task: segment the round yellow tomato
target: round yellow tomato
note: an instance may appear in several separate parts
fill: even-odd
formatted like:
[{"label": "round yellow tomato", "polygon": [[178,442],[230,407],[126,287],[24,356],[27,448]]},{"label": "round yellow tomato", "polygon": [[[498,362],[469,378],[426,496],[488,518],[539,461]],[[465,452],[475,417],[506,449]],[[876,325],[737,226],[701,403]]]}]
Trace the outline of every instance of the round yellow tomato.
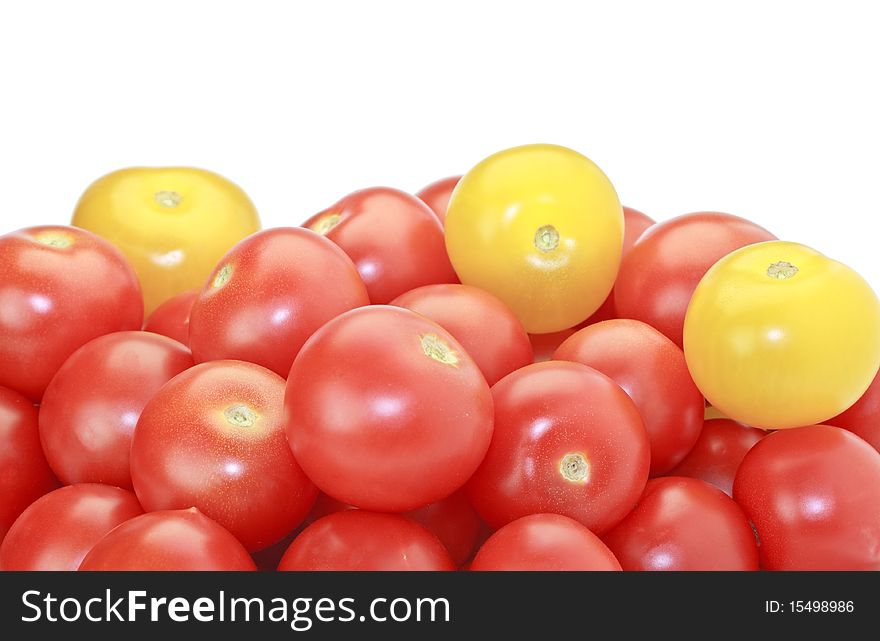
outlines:
[{"label": "round yellow tomato", "polygon": [[132,264],[141,281],[147,315],[164,301],[184,291],[202,286],[215,265],[236,242],[260,229],[259,217],[250,199],[238,186],[213,172],[189,167],[145,168],[138,167],[119,170],[103,176],[89,186],[80,199],[73,215],[72,224],[100,235],[118,247]]},{"label": "round yellow tomato", "polygon": [[880,367],[880,302],[870,287],[854,270],[805,246],[791,242],[769,241],[744,247],[719,260],[702,278],[688,306],[684,327],[684,351],[691,374],[707,400],[723,414],[751,426],[778,429],[817,424],[842,412],[864,393]]},{"label": "round yellow tomato", "polygon": [[462,178],[452,194],[445,223],[446,245],[452,263],[461,281],[488,291],[504,301],[515,313],[529,333],[547,333],[566,329],[584,320],[599,308],[612,288],[620,262],[624,224],[622,208],[614,188],[603,172],[589,159],[574,151],[560,146],[541,144],[517,147],[497,153],[482,161]]}]

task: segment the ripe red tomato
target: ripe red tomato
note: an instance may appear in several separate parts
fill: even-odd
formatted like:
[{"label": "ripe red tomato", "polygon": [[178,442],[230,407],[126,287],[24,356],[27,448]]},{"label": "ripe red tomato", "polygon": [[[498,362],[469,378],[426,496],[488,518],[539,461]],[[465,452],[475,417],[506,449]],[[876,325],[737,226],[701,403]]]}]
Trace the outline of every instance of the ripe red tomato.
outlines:
[{"label": "ripe red tomato", "polygon": [[624,220],[624,233],[622,253],[622,258],[628,255],[634,245],[647,229],[657,222],[653,219],[640,211],[630,207],[623,206]]},{"label": "ripe red tomato", "polygon": [[39,413],[40,436],[49,464],[64,484],[85,483],[100,483],[132,489],[129,461],[132,434],[143,407],[168,380],[194,364],[188,348],[170,338],[142,331],[112,333],[92,340],[81,347],[68,358],[47,387]]},{"label": "ripe red tomato", "polygon": [[98,542],[85,557],[79,567],[80,571],[247,571],[255,569],[254,562],[236,538],[214,521],[202,514],[195,508],[152,512],[131,519],[112,530]]},{"label": "ripe red tomato", "polygon": [[522,516],[547,512],[562,514],[575,519],[599,535],[616,525],[635,505],[646,483],[650,460],[649,440],[637,409],[630,398],[613,380],[593,369],[578,363],[552,361],[527,366],[504,378],[492,388],[495,410],[495,431],[486,457],[468,484],[468,494],[476,510],[490,526],[498,528]]},{"label": "ripe red tomato", "polygon": [[754,524],[759,538],[762,567],[769,570],[879,570],[880,563],[880,454],[863,440],[843,429],[825,425],[819,425],[777,431],[767,435],[749,450],[738,469],[733,488],[733,497]]},{"label": "ripe red tomato", "polygon": [[241,241],[220,260],[193,305],[190,318],[189,343],[196,362],[224,359],[237,359],[259,364],[285,377],[297,353],[308,337],[324,323],[346,311],[369,303],[366,289],[353,263],[337,246],[311,231],[299,228],[274,228],[255,234]]},{"label": "ripe red tomato", "polygon": [[880,373],[878,373],[867,390],[854,405],[839,415],[827,420],[827,424],[832,425],[846,429],[861,437],[880,452]]},{"label": "ripe red tomato", "polygon": [[296,462],[286,442],[283,424],[284,379],[259,365],[235,361],[216,361],[198,365],[178,375],[159,390],[143,409],[134,434],[131,449],[131,475],[138,498],[147,511],[180,509],[193,506],[228,530],[251,552],[267,547],[290,532],[308,513],[318,492]]},{"label": "ripe red tomato", "polygon": [[492,433],[492,397],[483,375],[461,345],[441,326],[406,309],[388,306],[371,306],[349,311],[326,324],[307,341],[290,370],[285,400],[287,436],[296,459],[319,488],[336,499],[366,509],[394,512],[415,509],[448,496],[467,481],[486,453]]},{"label": "ripe red tomato", "polygon": [[717,212],[699,212],[680,216],[654,225],[640,237],[621,264],[614,290],[614,305],[619,317],[637,319],[652,325],[681,347],[684,318],[690,299],[700,279],[717,260],[734,250],[746,245],[776,239],[770,232],[742,218]]},{"label": "ripe red tomato", "polygon": [[0,237],[0,349],[0,385],[14,390],[38,402],[53,375],[72,352],[92,338],[115,331],[140,329],[143,321],[143,303],[140,286],[134,272],[123,256],[108,242],[85,230],[60,225],[28,228]]},{"label": "ripe red tomato", "polygon": [[637,506],[613,529],[603,536],[603,540],[616,556],[624,570],[671,571],[717,570],[759,570],[759,561],[757,543],[750,525],[741,508],[729,497],[715,487],[701,480],[683,477],[664,477],[650,480]]},{"label": "ripe red tomato", "polygon": [[401,294],[422,285],[459,282],[446,253],[444,234],[442,225],[430,208],[415,196],[391,188],[372,188],[353,192],[331,207],[306,221],[304,226],[324,235],[342,248],[354,262],[368,290],[370,301],[375,304],[386,304]]},{"label": "ripe red tomato", "polygon": [[522,324],[508,307],[493,295],[475,287],[459,284],[439,284],[420,287],[395,298],[390,304],[409,309],[430,319],[442,326],[456,339],[473,359],[482,372],[490,386],[511,372],[533,362],[533,354],[531,344]]},{"label": "ripe red tomato", "polygon": [[278,567],[278,571],[381,571],[392,570],[435,571],[456,569],[447,551],[437,538],[421,525],[403,516],[357,510],[344,510],[324,517],[308,526],[293,542],[282,558]]},{"label": "ripe red tomato", "polygon": [[705,401],[690,376],[682,350],[662,334],[647,324],[635,320],[615,319],[591,325],[578,331],[557,349],[553,359],[575,361],[594,368],[613,379],[631,397],[639,411],[650,441],[651,453],[650,476],[656,476],[667,472],[682,460],[695,444],[703,424]]},{"label": "ripe red tomato", "polygon": [[462,176],[458,175],[438,180],[428,185],[415,194],[416,196],[428,205],[442,223],[445,219],[448,205],[453,190],[460,180]]},{"label": "ripe red tomato", "polygon": [[506,525],[490,536],[477,553],[470,567],[470,571],[620,571],[621,567],[611,550],[591,531],[573,519],[555,514],[534,514],[517,519]]},{"label": "ripe red tomato", "polygon": [[163,335],[173,339],[185,345],[189,345],[189,327],[191,311],[195,300],[200,291],[199,289],[193,289],[181,293],[167,300],[156,308],[147,319],[143,330]]},{"label": "ripe red tomato", "polygon": [[48,465],[41,446],[38,427],[38,414],[33,402],[11,390],[0,387],[0,498],[0,541],[2,541],[10,527],[23,510],[40,497],[58,486],[58,482]]},{"label": "ripe red tomato", "polygon": [[437,537],[448,551],[456,567],[460,566],[471,556],[483,528],[483,524],[467,497],[464,491],[460,490],[447,497],[422,508],[404,513],[404,515],[420,523]]},{"label": "ripe red tomato", "polygon": [[142,514],[143,510],[133,493],[119,488],[96,484],[78,484],[57,489],[38,499],[25,510],[10,529],[0,548],[0,570],[76,570],[84,557],[104,535],[121,523]]}]

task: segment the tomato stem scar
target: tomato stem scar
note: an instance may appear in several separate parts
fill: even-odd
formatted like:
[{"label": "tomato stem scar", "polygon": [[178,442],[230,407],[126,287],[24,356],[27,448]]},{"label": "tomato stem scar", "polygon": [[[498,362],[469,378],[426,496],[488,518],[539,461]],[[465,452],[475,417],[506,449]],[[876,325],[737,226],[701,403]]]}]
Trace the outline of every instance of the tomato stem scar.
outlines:
[{"label": "tomato stem scar", "polygon": [[69,235],[59,232],[44,232],[33,237],[37,242],[46,246],[57,248],[66,248],[72,246],[74,241]]},{"label": "tomato stem scar", "polygon": [[420,336],[420,344],[425,355],[437,361],[454,367],[458,367],[459,359],[457,354],[448,344],[435,334],[425,334]]},{"label": "tomato stem scar", "polygon": [[242,404],[235,404],[225,409],[224,416],[229,424],[239,427],[249,427],[253,426],[257,418],[256,413],[250,408]]},{"label": "tomato stem scar", "polygon": [[319,219],[312,227],[313,231],[322,235],[326,235],[328,233],[340,222],[341,218],[340,214],[334,213],[335,214],[330,214]]},{"label": "tomato stem scar", "polygon": [[795,276],[799,270],[796,266],[787,261],[778,261],[770,265],[767,270],[767,276],[774,279],[781,280],[789,279]]},{"label": "tomato stem scar", "polygon": [[543,252],[548,252],[558,248],[560,237],[558,230],[553,225],[545,225],[540,227],[539,227],[535,234],[534,243],[536,247]]},{"label": "tomato stem scar", "polygon": [[167,208],[173,208],[180,204],[183,198],[177,191],[162,190],[155,193],[154,196],[155,201],[161,206]]},{"label": "tomato stem scar", "polygon": [[224,264],[218,272],[214,279],[212,286],[215,288],[219,288],[225,285],[230,280],[232,273],[233,269],[231,264]]},{"label": "tomato stem scar", "polygon": [[580,483],[584,483],[589,479],[590,467],[589,462],[584,454],[577,452],[574,452],[564,455],[560,462],[559,467],[560,474],[568,481]]}]

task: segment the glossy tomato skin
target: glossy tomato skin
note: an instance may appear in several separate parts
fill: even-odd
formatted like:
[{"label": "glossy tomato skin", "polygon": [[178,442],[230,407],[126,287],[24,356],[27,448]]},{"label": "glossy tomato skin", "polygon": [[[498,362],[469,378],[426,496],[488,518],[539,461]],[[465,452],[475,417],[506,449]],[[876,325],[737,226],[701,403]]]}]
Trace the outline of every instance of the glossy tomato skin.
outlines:
[{"label": "glossy tomato skin", "polygon": [[637,241],[656,221],[642,212],[633,208],[627,206],[623,206],[624,222],[624,232],[622,254],[621,259],[627,256]]},{"label": "glossy tomato skin", "polygon": [[649,440],[637,408],[629,397],[613,380],[593,369],[578,363],[551,361],[525,367],[504,378],[492,388],[495,407],[495,431],[486,457],[467,485],[468,495],[480,516],[494,529],[523,516],[547,512],[562,514],[575,519],[599,535],[616,525],[636,503],[647,481],[650,459]]},{"label": "glossy tomato skin", "polygon": [[857,402],[841,414],[827,420],[826,424],[832,425],[846,429],[861,437],[880,452],[880,371],[870,386]]},{"label": "glossy tomato skin", "polygon": [[619,317],[641,320],[656,328],[679,346],[683,345],[682,330],[686,311],[691,297],[700,279],[716,261],[732,251],[747,245],[776,239],[770,232],[742,218],[718,212],[698,212],[677,217],[655,224],[641,236],[621,264],[614,290],[614,306]]},{"label": "glossy tomato skin", "polygon": [[326,324],[307,341],[290,370],[285,399],[287,436],[296,459],[319,488],[336,499],[369,510],[399,512],[418,508],[450,495],[467,481],[486,453],[492,434],[492,396],[481,372],[459,343],[439,325],[409,310],[388,306],[371,306],[349,311]]},{"label": "glossy tomato skin", "polygon": [[284,379],[257,365],[236,361],[215,361],[198,365],[178,375],[159,390],[142,411],[131,445],[131,472],[135,491],[147,511],[180,509],[193,506],[228,530],[251,552],[264,548],[279,540],[304,519],[316,498],[317,490],[294,459],[285,439],[283,421]]},{"label": "glossy tomato skin", "polygon": [[760,568],[757,541],[746,517],[741,508],[728,496],[715,487],[701,480],[683,477],[665,477],[649,480],[638,505],[613,529],[603,536],[603,540],[615,555],[624,570],[659,571],[755,571]]},{"label": "glossy tomato skin", "polygon": [[133,493],[116,487],[96,484],[77,484],[57,489],[38,499],[25,510],[10,529],[0,548],[0,570],[76,570],[85,556],[102,537],[118,525],[144,512]]},{"label": "glossy tomato skin", "polygon": [[191,289],[176,295],[162,303],[150,314],[145,323],[143,330],[169,337],[185,345],[189,345],[189,330],[190,316],[193,304],[200,291],[199,289]]},{"label": "glossy tomato skin", "polygon": [[447,551],[436,536],[415,521],[399,515],[370,512],[363,510],[344,510],[326,516],[311,524],[295,539],[282,558],[277,570],[284,571],[446,571],[456,569]]},{"label": "glossy tomato skin", "polygon": [[818,425],[774,432],[763,438],[747,453],[739,468],[734,482],[733,497],[755,526],[760,542],[761,566],[768,570],[876,570],[880,569],[880,480],[880,454],[864,441],[846,430],[832,426]]},{"label": "glossy tomato skin", "polygon": [[417,287],[430,284],[459,282],[446,253],[442,224],[428,206],[416,197],[396,189],[377,187],[360,190],[348,195],[331,207],[307,220],[303,226],[322,234],[342,248],[355,264],[367,288],[372,304],[386,304],[401,294]]},{"label": "glossy tomato skin", "polygon": [[460,180],[462,176],[451,176],[434,182],[428,185],[415,194],[421,200],[426,203],[442,223],[445,219],[450,198],[453,191]]},{"label": "glossy tomato skin", "polygon": [[110,334],[94,339],[80,348],[67,359],[53,378],[45,393],[39,414],[40,436],[49,464],[63,484],[99,483],[132,489],[129,461],[132,434],[143,407],[168,380],[193,365],[192,355],[186,347],[167,337],[143,331],[130,331]]},{"label": "glossy tomato skin", "polygon": [[471,286],[456,284],[425,285],[395,298],[390,304],[409,309],[434,321],[451,333],[473,359],[484,375],[490,386],[511,372],[533,362],[533,353],[530,341],[521,323],[507,306],[491,294]]},{"label": "glossy tomato skin", "polygon": [[24,229],[0,237],[0,307],[4,310],[0,317],[0,385],[14,390],[38,402],[53,375],[72,352],[93,338],[110,332],[139,329],[144,319],[140,286],[132,269],[121,254],[106,241],[84,230],[61,226],[44,226]]},{"label": "glossy tomato skin", "polygon": [[243,546],[229,532],[194,508],[188,509],[150,512],[127,521],[114,529],[98,541],[79,566],[80,571],[254,571],[255,564]]},{"label": "glossy tomato skin", "polygon": [[586,527],[570,518],[555,514],[534,514],[514,520],[497,531],[481,546],[470,567],[470,571],[620,571],[621,567],[611,550]]},{"label": "glossy tomato skin", "polygon": [[40,497],[58,487],[58,481],[47,463],[40,441],[38,425],[38,412],[32,401],[11,390],[0,387],[0,498],[0,543],[10,527],[23,510]]},{"label": "glossy tomato skin", "polygon": [[632,398],[643,420],[651,445],[651,477],[663,474],[680,462],[691,449],[699,436],[703,423],[704,399],[691,378],[681,349],[657,330],[639,320],[615,319],[591,325],[578,331],[556,350],[553,359],[578,362],[594,368],[613,379]]}]

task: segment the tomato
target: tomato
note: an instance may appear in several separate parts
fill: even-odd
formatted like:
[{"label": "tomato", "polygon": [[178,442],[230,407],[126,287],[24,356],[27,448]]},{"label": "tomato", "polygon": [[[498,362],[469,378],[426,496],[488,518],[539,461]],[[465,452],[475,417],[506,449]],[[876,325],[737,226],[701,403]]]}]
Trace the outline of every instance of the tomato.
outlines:
[{"label": "tomato", "polygon": [[39,414],[40,436],[48,461],[58,478],[66,484],[81,483],[101,483],[132,489],[129,461],[132,434],[142,409],[155,393],[171,378],[194,364],[188,349],[172,339],[147,332],[131,331],[113,333],[94,339],[74,352],[60,368],[46,390]]},{"label": "tomato", "polygon": [[826,421],[827,424],[847,429],[864,439],[880,452],[880,373],[878,373],[867,390],[857,402],[844,412]]},{"label": "tomato", "polygon": [[762,567],[769,570],[880,570],[880,454],[864,441],[846,430],[831,426],[819,425],[774,432],[763,438],[747,453],[737,472],[733,489],[733,497],[754,524],[759,538]]},{"label": "tomato", "polygon": [[467,497],[464,491],[460,490],[447,497],[422,508],[403,514],[420,523],[437,537],[448,551],[456,568],[469,559],[476,545],[483,528],[483,524]]},{"label": "tomato", "polygon": [[178,375],[159,390],[143,409],[131,444],[131,475],[138,498],[147,511],[180,509],[193,506],[228,530],[250,551],[268,547],[292,530],[308,513],[318,493],[294,459],[285,439],[283,409],[284,379],[259,365],[235,361],[215,361],[198,365]]},{"label": "tomato", "polygon": [[546,512],[558,513],[576,519],[599,536],[620,521],[636,503],[646,483],[650,461],[649,440],[636,406],[623,390],[610,378],[591,368],[578,363],[551,361],[527,366],[504,378],[492,388],[495,410],[495,428],[491,444],[483,462],[468,484],[468,494],[478,513],[491,527],[498,528],[522,516]]},{"label": "tomato", "polygon": [[115,331],[140,329],[143,319],[141,293],[137,278],[123,256],[107,242],[86,231],[62,226],[45,226],[25,229],[0,237],[0,348],[0,385],[14,390],[38,402],[53,375],[72,352],[92,338]]},{"label": "tomato", "polygon": [[238,186],[213,172],[189,167],[136,167],[114,171],[98,179],[87,188],[76,205],[71,224],[89,230],[112,242],[131,262],[142,283],[146,314],[150,314],[159,304],[180,293],[203,285],[214,265],[236,242],[260,229],[260,221],[252,202]]},{"label": "tomato", "polygon": [[706,420],[695,445],[683,460],[669,472],[670,475],[697,478],[712,484],[731,496],[735,474],[746,453],[762,438],[766,435],[765,431],[740,424],[729,419],[720,418]]},{"label": "tomato", "polygon": [[363,510],[345,510],[324,517],[308,526],[293,542],[282,558],[278,567],[278,571],[400,571],[404,570],[425,571],[451,570],[455,568],[446,550],[437,538],[418,523],[399,515],[376,513]]},{"label": "tomato", "polygon": [[624,233],[621,260],[627,256],[635,244],[639,239],[656,221],[642,212],[631,207],[623,206],[624,224]]},{"label": "tomato", "polygon": [[462,283],[479,287],[497,296],[513,310],[529,333],[550,333],[570,327],[584,320],[597,310],[611,290],[619,264],[623,239],[623,213],[617,194],[604,173],[587,158],[567,148],[551,145],[528,145],[499,152],[482,161],[462,178],[451,198],[445,223],[447,251]]},{"label": "tomato", "polygon": [[58,486],[58,482],[48,465],[41,446],[38,427],[38,413],[33,403],[16,392],[0,387],[0,541],[2,541],[13,522],[32,502]]},{"label": "tomato", "polygon": [[534,359],[531,344],[521,323],[507,306],[491,294],[471,286],[456,284],[425,285],[395,298],[390,304],[409,309],[438,323],[456,339],[473,359],[482,372],[490,386],[514,370],[531,363]]},{"label": "tomato", "polygon": [[368,290],[370,301],[375,304],[385,304],[407,291],[423,285],[458,282],[445,250],[442,224],[428,206],[416,197],[395,189],[377,187],[354,192],[305,222],[304,226],[324,235],[342,248],[354,262]]},{"label": "tomato", "polygon": [[275,228],[258,233],[242,241],[223,257],[193,304],[190,319],[189,342],[196,362],[224,359],[238,359],[262,365],[285,377],[297,353],[307,338],[323,324],[347,310],[369,304],[366,288],[351,260],[333,243],[309,230],[298,228]]},{"label": "tomato", "polygon": [[450,495],[464,484],[482,460],[492,435],[492,397],[482,373],[460,344],[441,326],[406,309],[388,306],[371,306],[350,311],[325,324],[307,341],[291,368],[286,390],[287,436],[296,459],[319,488],[336,499],[369,510],[399,512],[418,508]]},{"label": "tomato", "polygon": [[612,530],[603,536],[603,540],[615,555],[624,570],[658,571],[733,570],[759,570],[759,557],[756,539],[744,512],[732,499],[717,488],[699,479],[680,477],[650,479],[637,506]]},{"label": "tomato", "polygon": [[688,309],[684,332],[684,346],[687,363],[695,382],[710,403],[732,419],[756,427],[778,429],[809,425],[831,418],[854,404],[868,387],[880,367],[880,301],[868,285],[855,271],[803,245],[778,241],[758,244],[738,250],[716,263],[701,280]]},{"label": "tomato", "polygon": [[634,320],[617,319],[594,324],[580,330],[562,344],[555,352],[553,359],[579,362],[594,368],[613,379],[633,400],[640,413],[650,441],[651,455],[650,475],[655,476],[667,472],[684,458],[698,438],[703,424],[704,399],[690,377],[682,350],[662,334],[647,324]]},{"label": "tomato", "polygon": [[641,320],[653,326],[681,347],[683,322],[689,301],[700,279],[715,262],[730,252],[747,245],[776,239],[770,232],[742,218],[717,212],[699,212],[680,216],[654,225],[641,236],[622,262],[614,289],[614,306],[619,317]]},{"label": "tomato", "polygon": [[618,571],[622,568],[614,555],[602,541],[587,528],[570,518],[555,514],[534,514],[514,520],[497,531],[480,548],[470,567],[472,571]]},{"label": "tomato", "polygon": [[157,511],[136,517],[118,526],[97,542],[79,566],[79,571],[247,571],[256,569],[253,561],[244,548],[229,532],[194,508],[177,510]]},{"label": "tomato", "polygon": [[133,493],[119,488],[96,484],[79,484],[59,488],[39,498],[23,512],[11,527],[0,548],[0,570],[76,570],[85,556],[102,537],[118,525],[144,512]]},{"label": "tomato", "polygon": [[557,332],[541,334],[529,334],[529,338],[533,351],[533,359],[535,363],[551,360],[557,348],[578,330],[574,328],[568,328]]},{"label": "tomato", "polygon": [[169,337],[185,345],[189,345],[189,330],[190,316],[193,304],[200,291],[199,289],[191,289],[176,295],[159,305],[146,320],[143,330]]},{"label": "tomato", "polygon": [[448,205],[452,192],[460,180],[462,176],[452,176],[434,182],[428,185],[415,194],[416,196],[428,205],[441,222],[445,221]]}]

